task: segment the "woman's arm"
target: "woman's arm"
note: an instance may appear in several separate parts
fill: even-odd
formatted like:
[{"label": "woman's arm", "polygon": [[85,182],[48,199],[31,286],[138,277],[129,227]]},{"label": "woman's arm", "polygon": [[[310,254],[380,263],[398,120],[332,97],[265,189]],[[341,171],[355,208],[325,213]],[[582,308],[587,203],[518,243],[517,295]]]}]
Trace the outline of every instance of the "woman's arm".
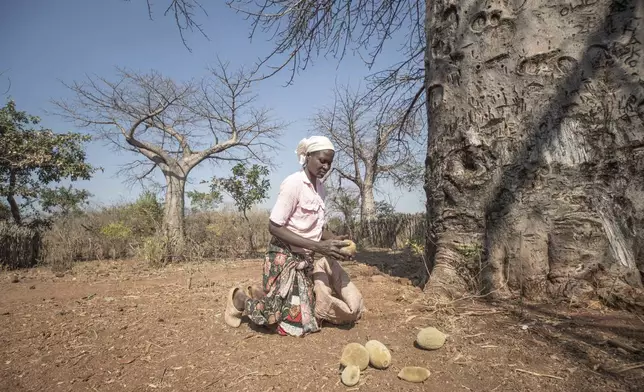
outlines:
[{"label": "woman's arm", "polygon": [[319,242],[307,239],[298,235],[284,227],[294,212],[298,204],[300,188],[302,183],[298,177],[290,177],[282,182],[276,202],[271,212],[269,220],[269,233],[287,244],[306,249],[331,257],[342,260],[346,260],[347,256],[339,252],[339,248],[343,245],[341,241],[323,239]]},{"label": "woman's arm", "polygon": [[311,250],[316,251],[315,247],[317,246],[318,242],[310,240],[306,238],[302,237],[282,226],[278,225],[272,221],[269,221],[269,230],[270,234],[281,240],[287,244],[302,248]]},{"label": "woman's arm", "polygon": [[313,241],[300,236],[284,227],[278,225],[271,221],[269,223],[269,232],[277,238],[290,245],[311,250],[311,251],[342,260],[347,260],[348,256],[338,251],[342,244],[342,242],[335,239],[325,239],[324,236],[320,242]]}]

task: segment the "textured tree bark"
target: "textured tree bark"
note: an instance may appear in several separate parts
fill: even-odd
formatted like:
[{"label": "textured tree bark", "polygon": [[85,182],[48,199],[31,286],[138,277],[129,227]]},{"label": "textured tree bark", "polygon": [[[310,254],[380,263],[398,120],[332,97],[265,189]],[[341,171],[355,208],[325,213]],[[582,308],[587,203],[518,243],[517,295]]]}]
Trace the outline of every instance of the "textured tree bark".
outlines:
[{"label": "textured tree bark", "polygon": [[22,217],[20,212],[20,208],[14,196],[14,192],[16,184],[16,176],[15,172],[11,171],[10,174],[9,184],[10,192],[7,196],[7,201],[10,207],[10,210],[15,223],[18,225],[22,225]]},{"label": "textured tree bark", "polygon": [[166,253],[168,261],[173,261],[182,259],[184,255],[185,245],[185,226],[184,228],[185,216],[184,202],[185,180],[186,176],[166,171],[165,170],[166,184],[167,184],[164,208],[164,217],[163,230],[167,243]]},{"label": "textured tree bark", "polygon": [[644,85],[643,57],[644,2],[636,0],[505,0],[434,0],[426,2],[426,64],[427,112],[430,119],[425,186],[431,235],[427,238],[426,255],[433,268],[429,287],[452,293],[477,288],[491,295],[559,296],[580,299],[596,295],[622,305],[644,306],[641,294],[644,263]]},{"label": "textured tree bark", "polygon": [[11,214],[14,221],[17,225],[21,225],[22,223],[22,219],[19,206],[15,199],[13,195],[7,195],[7,201],[10,207]]},{"label": "textured tree bark", "polygon": [[364,181],[361,192],[361,219],[367,220],[372,220],[376,217],[376,212],[373,182]]},{"label": "textured tree bark", "polygon": [[[371,237],[371,222],[375,219],[376,213],[374,193],[373,181],[368,179],[361,184],[360,192],[361,196],[360,213],[363,238],[364,245],[370,245],[369,240]],[[368,172],[366,176],[369,176]]]}]

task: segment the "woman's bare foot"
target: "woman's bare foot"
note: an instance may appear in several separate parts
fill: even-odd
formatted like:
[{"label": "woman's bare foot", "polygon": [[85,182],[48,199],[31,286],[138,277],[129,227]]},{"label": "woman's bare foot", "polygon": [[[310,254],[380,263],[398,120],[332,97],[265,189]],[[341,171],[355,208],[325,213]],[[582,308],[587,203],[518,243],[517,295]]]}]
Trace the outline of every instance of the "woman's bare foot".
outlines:
[{"label": "woman's bare foot", "polygon": [[264,293],[262,289],[257,287],[258,286],[251,285],[247,287],[247,293],[251,298],[256,300],[260,299],[264,297]]}]

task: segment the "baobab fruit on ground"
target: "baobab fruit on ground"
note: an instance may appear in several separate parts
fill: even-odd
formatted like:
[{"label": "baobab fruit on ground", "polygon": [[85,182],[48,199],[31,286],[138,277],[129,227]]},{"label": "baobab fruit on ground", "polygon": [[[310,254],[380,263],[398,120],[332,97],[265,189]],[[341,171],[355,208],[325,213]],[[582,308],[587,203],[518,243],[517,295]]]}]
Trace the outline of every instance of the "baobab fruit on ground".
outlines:
[{"label": "baobab fruit on ground", "polygon": [[372,367],[379,369],[385,369],[389,367],[391,363],[391,354],[387,347],[382,343],[376,340],[370,340],[364,345],[369,354],[369,360]]},{"label": "baobab fruit on ground", "polygon": [[341,365],[347,367],[351,365],[358,366],[359,370],[364,370],[368,367],[369,363],[369,353],[365,347],[358,343],[349,343],[344,347],[340,361]]},{"label": "baobab fruit on ground", "polygon": [[428,350],[433,350],[441,348],[444,344],[447,336],[437,329],[433,327],[428,327],[423,329],[418,333],[416,341],[419,347]]},{"label": "baobab fruit on ground", "polygon": [[354,257],[357,252],[357,248],[355,242],[354,242],[350,240],[345,240],[344,243],[345,244],[340,250],[341,252],[345,254]]},{"label": "baobab fruit on ground", "polygon": [[411,382],[420,383],[426,380],[430,376],[430,372],[428,369],[420,367],[408,366],[410,367],[405,367],[399,372],[398,377],[403,380]]},{"label": "baobab fruit on ground", "polygon": [[358,366],[354,365],[348,365],[343,371],[341,375],[341,380],[344,385],[350,387],[355,385],[359,382],[360,376],[360,370]]}]

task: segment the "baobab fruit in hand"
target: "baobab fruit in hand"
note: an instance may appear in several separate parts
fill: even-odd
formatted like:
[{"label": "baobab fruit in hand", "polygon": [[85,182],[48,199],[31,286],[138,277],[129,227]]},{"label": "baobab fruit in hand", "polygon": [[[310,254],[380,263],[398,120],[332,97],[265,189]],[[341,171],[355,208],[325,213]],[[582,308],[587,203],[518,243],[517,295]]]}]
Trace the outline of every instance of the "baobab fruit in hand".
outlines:
[{"label": "baobab fruit in hand", "polygon": [[360,370],[364,370],[368,367],[369,363],[369,353],[365,347],[358,343],[350,343],[344,347],[340,361],[341,365],[347,367],[353,365],[357,366]]},{"label": "baobab fruit in hand", "polygon": [[341,375],[341,380],[344,385],[350,387],[355,385],[359,382],[360,376],[360,371],[359,366],[351,365],[346,367],[343,371]]},{"label": "baobab fruit in hand", "polygon": [[444,344],[447,336],[437,329],[433,327],[428,327],[423,329],[418,333],[416,341],[419,347],[428,350],[435,350],[441,348]]},{"label": "baobab fruit in hand", "polygon": [[344,242],[344,246],[340,249],[341,252],[349,256],[353,257],[357,253],[357,249],[356,245],[353,241],[349,240],[345,240]]},{"label": "baobab fruit in hand", "polygon": [[369,352],[369,356],[370,364],[375,368],[380,369],[384,369],[388,368],[391,363],[391,354],[387,347],[382,343],[376,340],[369,340],[365,345],[366,350]]},{"label": "baobab fruit in hand", "polygon": [[426,380],[430,376],[430,372],[427,368],[417,367],[409,366],[411,367],[405,367],[399,372],[398,377],[403,380],[416,383],[420,383]]}]

